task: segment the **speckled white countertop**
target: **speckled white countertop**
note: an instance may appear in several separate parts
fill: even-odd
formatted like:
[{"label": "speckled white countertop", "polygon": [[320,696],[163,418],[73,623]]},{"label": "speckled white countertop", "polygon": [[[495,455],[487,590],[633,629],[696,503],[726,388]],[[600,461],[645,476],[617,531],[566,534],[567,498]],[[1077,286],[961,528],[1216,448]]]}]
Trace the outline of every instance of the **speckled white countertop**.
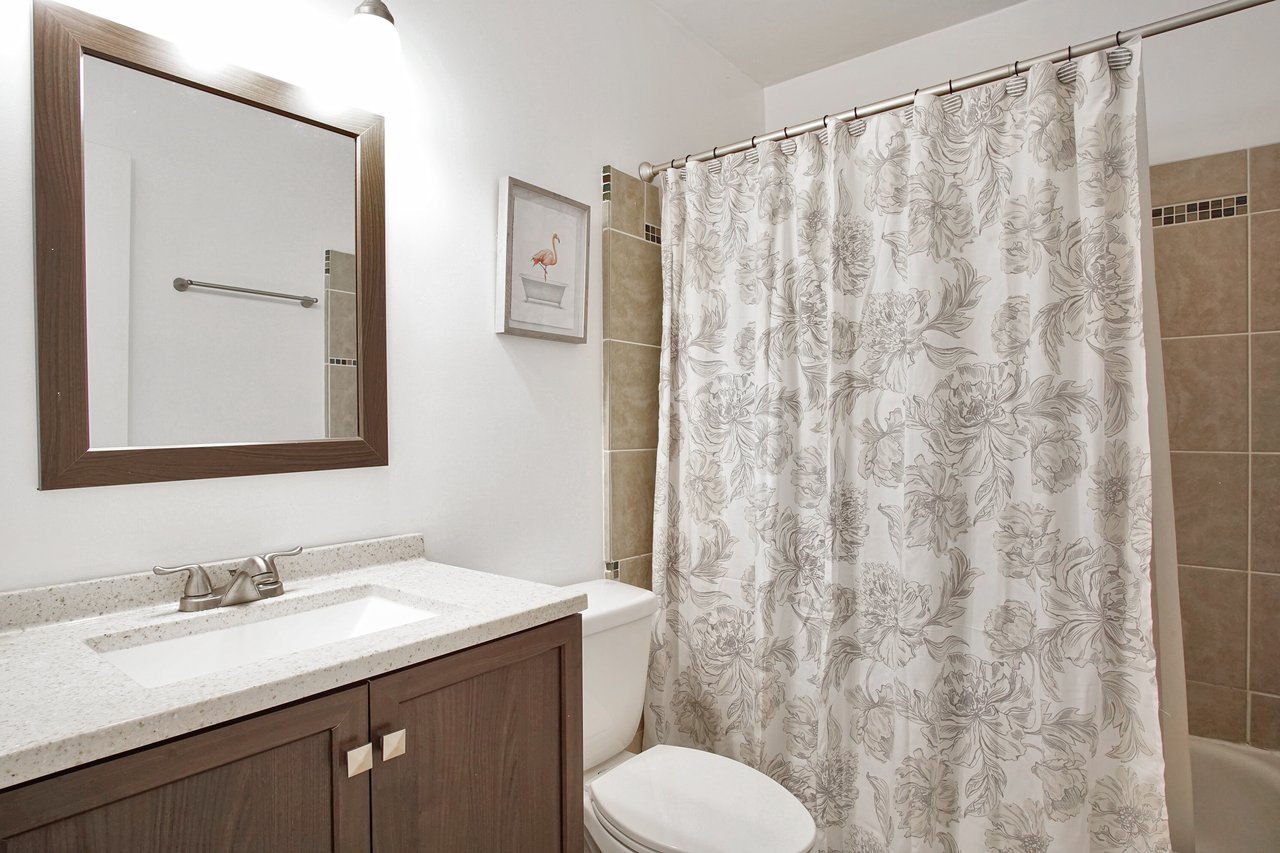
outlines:
[{"label": "speckled white countertop", "polygon": [[[282,558],[278,565],[287,592],[278,598],[199,613],[178,613],[174,578],[136,575],[1,594],[0,650],[0,789],[317,694],[571,615],[586,607],[586,596],[560,588],[431,562],[422,557],[422,538],[409,536],[313,549],[296,558]],[[370,592],[424,607],[439,615],[430,619],[160,687],[144,688],[96,651],[264,619]]]}]

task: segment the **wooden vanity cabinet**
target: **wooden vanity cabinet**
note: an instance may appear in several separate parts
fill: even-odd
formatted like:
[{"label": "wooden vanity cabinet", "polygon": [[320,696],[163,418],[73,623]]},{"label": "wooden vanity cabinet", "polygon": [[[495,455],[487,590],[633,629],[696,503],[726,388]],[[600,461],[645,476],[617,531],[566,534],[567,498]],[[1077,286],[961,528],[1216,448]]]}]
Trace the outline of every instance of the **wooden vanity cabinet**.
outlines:
[{"label": "wooden vanity cabinet", "polygon": [[[583,850],[581,735],[581,624],[576,615],[320,696],[0,792],[0,850],[4,853],[170,853],[174,851],[340,851],[472,853],[579,853]],[[349,777],[347,752],[372,743],[372,769]]]}]

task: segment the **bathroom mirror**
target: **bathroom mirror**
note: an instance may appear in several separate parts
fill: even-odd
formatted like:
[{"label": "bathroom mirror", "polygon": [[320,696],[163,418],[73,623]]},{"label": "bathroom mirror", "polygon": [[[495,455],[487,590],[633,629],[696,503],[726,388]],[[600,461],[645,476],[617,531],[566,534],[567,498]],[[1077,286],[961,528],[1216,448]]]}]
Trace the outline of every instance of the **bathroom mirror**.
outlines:
[{"label": "bathroom mirror", "polygon": [[40,381],[41,489],[380,465],[386,464],[386,415],[382,119],[369,113],[324,111],[296,87],[239,68],[208,70],[189,65],[175,47],[150,36],[54,2],[35,5],[35,179],[38,337]]}]

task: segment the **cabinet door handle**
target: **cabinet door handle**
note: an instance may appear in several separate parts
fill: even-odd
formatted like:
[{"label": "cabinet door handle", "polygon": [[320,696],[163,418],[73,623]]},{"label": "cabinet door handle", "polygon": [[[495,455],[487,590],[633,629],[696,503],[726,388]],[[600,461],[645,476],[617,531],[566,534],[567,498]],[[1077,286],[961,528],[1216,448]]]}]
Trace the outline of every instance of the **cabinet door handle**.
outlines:
[{"label": "cabinet door handle", "polygon": [[346,756],[348,778],[352,778],[373,769],[373,746],[371,742],[347,751]]},{"label": "cabinet door handle", "polygon": [[400,756],[404,754],[406,750],[406,730],[402,729],[397,731],[383,735],[380,740],[382,759],[384,762]]}]

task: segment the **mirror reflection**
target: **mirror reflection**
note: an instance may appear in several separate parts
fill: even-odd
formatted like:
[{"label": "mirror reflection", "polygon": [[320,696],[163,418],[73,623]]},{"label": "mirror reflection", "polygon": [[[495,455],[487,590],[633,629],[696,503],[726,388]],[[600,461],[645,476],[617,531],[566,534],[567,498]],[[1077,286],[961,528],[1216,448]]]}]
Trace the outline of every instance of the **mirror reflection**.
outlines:
[{"label": "mirror reflection", "polygon": [[350,137],[88,55],[83,60],[83,127],[85,182],[86,296],[91,447],[97,448],[286,441],[358,436],[355,236],[356,142]]}]

